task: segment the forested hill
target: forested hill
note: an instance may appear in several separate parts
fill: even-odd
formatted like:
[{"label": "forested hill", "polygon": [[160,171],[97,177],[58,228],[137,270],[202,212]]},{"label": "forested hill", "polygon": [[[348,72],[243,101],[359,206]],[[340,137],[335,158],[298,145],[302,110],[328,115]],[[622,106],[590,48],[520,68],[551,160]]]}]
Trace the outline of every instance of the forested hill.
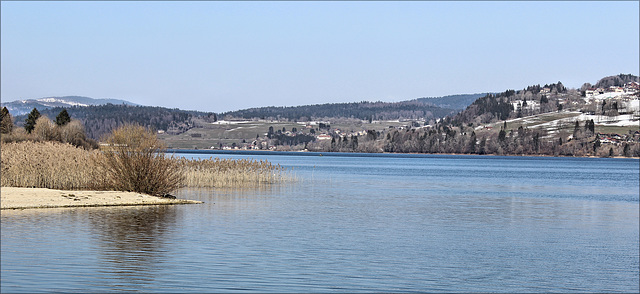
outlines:
[{"label": "forested hill", "polygon": [[439,97],[428,97],[415,99],[419,102],[428,103],[438,107],[451,109],[462,110],[470,105],[479,98],[484,96],[489,93],[479,93],[477,94],[467,94],[451,95]]},{"label": "forested hill", "polygon": [[570,100],[581,100],[579,92],[572,90],[570,94],[567,89],[560,81],[556,83],[541,86],[537,84],[518,91],[512,90],[507,90],[501,93],[488,94],[480,98],[475,101],[463,111],[452,117],[446,118],[456,125],[468,124],[472,123],[476,125],[492,122],[549,112],[554,111],[561,110],[562,106],[559,99]]},{"label": "forested hill", "polygon": [[[585,105],[584,96],[584,90],[593,86],[586,82],[582,87],[582,91],[578,89],[568,89],[560,82],[543,85],[533,85],[521,90],[507,90],[501,93],[488,94],[477,99],[463,111],[452,117],[447,117],[446,120],[452,122],[456,125],[468,124],[472,123],[476,125],[492,122],[523,117],[562,110],[579,110],[585,112],[594,110]],[[614,86],[618,87],[623,86],[630,82],[640,82],[640,77],[629,74],[621,74],[616,76],[609,76],[601,79],[596,83],[596,87],[604,87]],[[616,112],[612,107],[618,108],[612,103],[601,110],[603,114]]]},{"label": "forested hill", "polygon": [[440,118],[450,114],[455,113],[455,109],[444,108],[438,107],[431,104],[415,100],[411,101],[399,102],[366,102],[344,103],[336,103],[287,107],[271,107],[253,108],[242,110],[228,112],[220,114],[220,118],[240,118],[249,119],[253,118],[268,119],[285,119],[293,121],[301,121],[326,118],[352,118],[366,120],[383,120],[433,118]]},{"label": "forested hill", "polygon": [[[629,82],[638,82],[638,76],[637,76],[630,74],[618,74],[620,75],[606,77],[599,80],[594,87],[597,88],[607,88],[612,86],[616,87],[620,87],[623,86]],[[586,86],[590,85],[587,82]]]},{"label": "forested hill", "polygon": [[[107,105],[89,106],[81,106],[65,107],[71,118],[79,120],[84,124],[87,136],[94,139],[99,139],[121,125],[128,123],[138,124],[156,130],[162,130],[171,133],[180,133],[186,131],[194,126],[193,118],[200,118],[206,121],[215,121],[216,117],[214,113],[209,113],[159,107],[143,106],[138,106],[106,104]],[[53,120],[64,109],[59,107],[39,110],[40,114],[44,115]],[[20,115],[15,117],[14,122],[19,125],[23,124],[27,115]]]}]

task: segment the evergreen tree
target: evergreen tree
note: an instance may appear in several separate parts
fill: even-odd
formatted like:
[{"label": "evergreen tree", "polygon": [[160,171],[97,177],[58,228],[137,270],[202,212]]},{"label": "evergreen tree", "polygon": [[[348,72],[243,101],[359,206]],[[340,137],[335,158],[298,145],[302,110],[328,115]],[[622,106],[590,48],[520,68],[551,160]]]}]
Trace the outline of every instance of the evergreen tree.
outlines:
[{"label": "evergreen tree", "polygon": [[599,138],[596,138],[596,141],[594,142],[593,149],[594,154],[596,153],[598,148],[601,146],[601,142],[600,142]]},{"label": "evergreen tree", "polygon": [[70,122],[71,120],[71,119],[66,109],[63,109],[56,117],[56,125],[61,126],[62,126]]},{"label": "evergreen tree", "polygon": [[498,138],[500,142],[501,142],[505,141],[506,137],[506,132],[503,128],[502,130],[500,130]]},{"label": "evergreen tree", "polygon": [[270,126],[268,130],[267,136],[270,140],[274,134],[274,130],[273,126]]},{"label": "evergreen tree", "polygon": [[0,129],[0,133],[6,134],[11,132],[13,128],[13,120],[11,115],[6,107],[2,107],[4,108],[1,110]]},{"label": "evergreen tree", "polygon": [[595,124],[592,118],[589,122],[588,127],[589,130],[592,134],[595,133]]},{"label": "evergreen tree", "polygon": [[579,121],[576,120],[573,133],[573,138],[576,139],[577,139],[577,136],[580,129]]},{"label": "evergreen tree", "polygon": [[625,142],[623,150],[623,154],[625,157],[629,157],[631,156],[629,144]]},{"label": "evergreen tree", "polygon": [[24,125],[25,130],[29,133],[31,133],[35,127],[36,122],[40,115],[39,111],[35,108],[29,113],[29,114],[25,121],[25,127]]},{"label": "evergreen tree", "polygon": [[486,153],[486,141],[487,141],[486,137],[483,137],[480,142],[479,144],[479,148],[478,153],[479,154],[481,155]]},{"label": "evergreen tree", "polygon": [[542,95],[540,101],[541,104],[544,104],[549,102],[547,97],[546,95]]},{"label": "evergreen tree", "polygon": [[476,148],[477,140],[476,135],[474,131],[473,130],[470,136],[469,147],[469,152],[472,153],[476,153]]}]

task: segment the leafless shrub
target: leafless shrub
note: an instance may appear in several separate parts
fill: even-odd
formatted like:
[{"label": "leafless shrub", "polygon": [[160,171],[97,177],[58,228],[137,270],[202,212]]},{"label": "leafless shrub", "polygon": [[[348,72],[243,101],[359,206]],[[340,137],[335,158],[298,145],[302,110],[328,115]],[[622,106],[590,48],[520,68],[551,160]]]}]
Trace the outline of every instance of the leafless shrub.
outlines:
[{"label": "leafless shrub", "polygon": [[82,147],[85,149],[97,149],[99,145],[95,141],[86,137],[85,131],[84,127],[80,121],[76,120],[71,120],[70,122],[62,126],[56,126],[59,130],[60,141],[64,143],[69,143],[75,146]]},{"label": "leafless shrub", "polygon": [[40,116],[37,120],[32,134],[37,138],[44,141],[60,141],[60,132],[56,126],[49,118],[45,116]]},{"label": "leafless shrub", "polygon": [[164,152],[165,147],[152,132],[141,126],[131,125],[125,125],[113,131],[104,141],[106,145],[102,146],[103,155],[97,164],[100,170],[106,177],[108,186],[120,191],[131,191],[159,196],[170,192],[183,186],[183,175],[176,159],[165,157]]},{"label": "leafless shrub", "polygon": [[35,138],[32,134],[28,134],[26,130],[23,128],[14,128],[11,133],[5,134],[1,134],[1,142],[3,143],[20,142],[27,141],[40,142],[41,140]]}]

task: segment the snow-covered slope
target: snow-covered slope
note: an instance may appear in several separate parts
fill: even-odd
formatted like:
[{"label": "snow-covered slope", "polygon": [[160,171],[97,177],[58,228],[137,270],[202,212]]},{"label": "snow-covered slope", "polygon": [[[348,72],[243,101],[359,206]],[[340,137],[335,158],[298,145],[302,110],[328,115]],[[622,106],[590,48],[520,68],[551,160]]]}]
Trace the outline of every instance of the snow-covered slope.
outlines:
[{"label": "snow-covered slope", "polygon": [[62,97],[49,97],[36,99],[18,100],[10,102],[2,102],[0,107],[6,107],[13,116],[29,113],[34,107],[40,110],[49,108],[60,107],[85,106],[110,104],[117,104],[138,105],[128,101],[117,99],[95,99],[87,97],[77,96],[66,96]]}]

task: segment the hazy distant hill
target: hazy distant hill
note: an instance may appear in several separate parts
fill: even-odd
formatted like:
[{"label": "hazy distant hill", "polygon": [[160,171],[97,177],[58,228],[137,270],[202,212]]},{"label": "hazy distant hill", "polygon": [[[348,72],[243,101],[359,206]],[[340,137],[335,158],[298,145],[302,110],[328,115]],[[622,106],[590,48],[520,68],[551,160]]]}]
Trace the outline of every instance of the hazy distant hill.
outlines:
[{"label": "hazy distant hill", "polygon": [[348,118],[380,120],[410,119],[423,118],[440,118],[464,109],[471,104],[477,99],[486,95],[488,93],[482,93],[478,94],[468,94],[452,95],[440,97],[420,98],[408,101],[394,102],[370,102],[336,103],[309,105],[288,107],[269,107],[253,108],[228,112],[220,114],[220,117],[229,117],[249,119],[254,118],[267,118],[295,120],[306,120],[314,118],[339,117]]},{"label": "hazy distant hill", "polygon": [[223,118],[240,118],[249,119],[253,118],[270,119],[284,119],[300,121],[325,118],[353,118],[365,120],[384,120],[430,118],[439,118],[456,111],[453,109],[443,108],[414,100],[413,101],[397,102],[370,102],[336,103],[299,106],[289,107],[271,107],[253,108],[242,110],[227,112],[219,115]]},{"label": "hazy distant hill", "polygon": [[35,99],[19,100],[1,103],[1,107],[6,107],[13,116],[29,113],[33,108],[37,108],[39,111],[50,108],[59,107],[86,106],[112,104],[116,105],[120,104],[131,105],[138,105],[128,101],[117,99],[95,99],[87,97],[77,96],[64,96],[62,97],[51,97]]},{"label": "hazy distant hill", "polygon": [[416,99],[417,101],[431,104],[438,107],[458,110],[462,110],[470,105],[479,98],[484,96],[489,93],[478,93],[476,94],[466,94],[450,95],[439,97],[430,97],[420,98]]}]

